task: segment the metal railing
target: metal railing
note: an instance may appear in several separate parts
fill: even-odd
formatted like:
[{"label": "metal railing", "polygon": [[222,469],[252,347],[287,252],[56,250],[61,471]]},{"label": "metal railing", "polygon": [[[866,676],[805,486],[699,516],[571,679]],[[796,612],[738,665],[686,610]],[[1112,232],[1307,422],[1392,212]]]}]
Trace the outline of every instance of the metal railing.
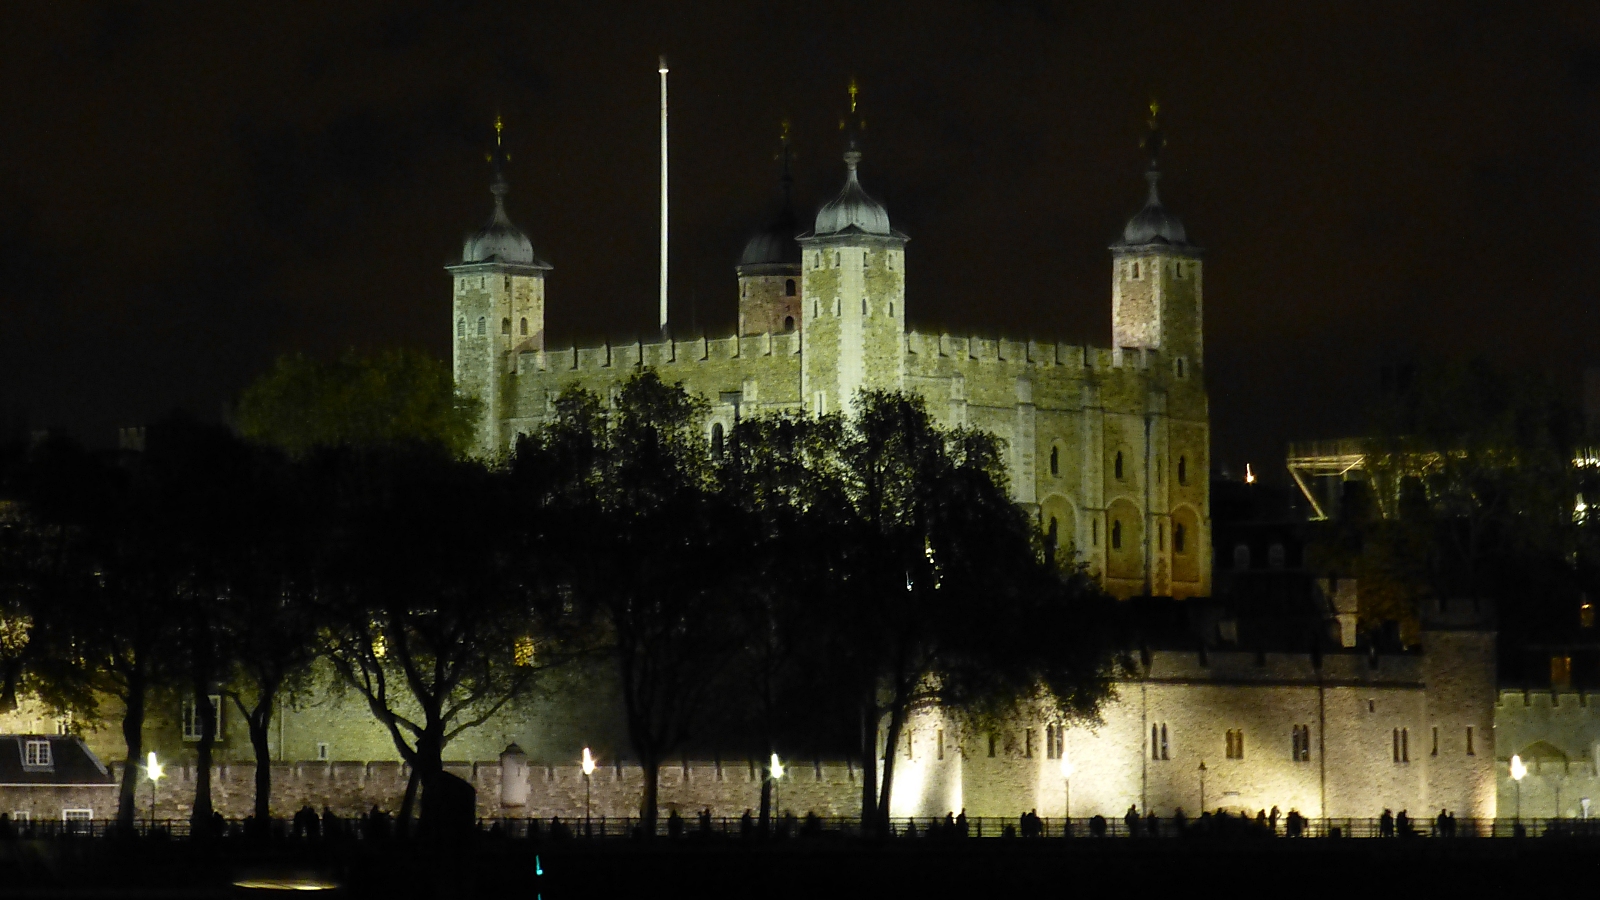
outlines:
[{"label": "metal railing", "polygon": [[[1447,839],[1532,837],[1600,837],[1600,819],[1556,818],[1481,818],[1384,820],[1380,817],[1302,818],[1294,829],[1285,818],[1273,824],[1241,816],[1206,816],[1198,818],[1139,818],[1131,822],[1121,818],[1000,818],[894,817],[888,824],[893,839],[1072,839],[1272,838]],[[763,825],[756,817],[659,817],[654,830],[657,837],[687,840],[833,839],[862,837],[866,832],[859,817],[778,816]],[[256,838],[302,842],[370,841],[401,838],[399,823],[387,817],[319,818],[315,828],[297,827],[292,819],[272,819],[263,827],[249,820],[224,820],[205,836],[221,839]],[[599,816],[588,819],[485,818],[478,821],[477,830],[486,837],[522,840],[621,840],[641,837],[641,819]],[[126,838],[114,819],[0,821],[0,840],[78,840]],[[140,819],[131,834],[144,839],[185,839],[195,836],[188,819]]]}]

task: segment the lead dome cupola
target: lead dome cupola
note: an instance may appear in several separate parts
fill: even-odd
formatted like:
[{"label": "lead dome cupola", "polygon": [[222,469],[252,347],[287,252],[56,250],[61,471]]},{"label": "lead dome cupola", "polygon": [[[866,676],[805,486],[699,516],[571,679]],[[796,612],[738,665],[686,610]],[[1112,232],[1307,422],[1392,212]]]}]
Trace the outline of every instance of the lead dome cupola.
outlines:
[{"label": "lead dome cupola", "polygon": [[510,160],[499,139],[504,125],[498,118],[495,123],[496,133],[496,148],[490,159],[494,166],[494,178],[490,189],[494,197],[494,210],[489,221],[482,229],[466,238],[463,244],[462,263],[496,262],[501,263],[549,268],[536,254],[531,241],[510,219],[505,208],[505,197],[510,189],[504,175],[504,162]]},{"label": "lead dome cupola", "polygon": [[1186,229],[1178,216],[1165,207],[1159,196],[1158,185],[1161,176],[1159,154],[1165,142],[1156,117],[1159,107],[1152,102],[1149,132],[1142,143],[1151,156],[1145,173],[1148,189],[1145,205],[1125,224],[1121,240],[1113,247],[1122,248],[1152,246],[1189,247]]}]

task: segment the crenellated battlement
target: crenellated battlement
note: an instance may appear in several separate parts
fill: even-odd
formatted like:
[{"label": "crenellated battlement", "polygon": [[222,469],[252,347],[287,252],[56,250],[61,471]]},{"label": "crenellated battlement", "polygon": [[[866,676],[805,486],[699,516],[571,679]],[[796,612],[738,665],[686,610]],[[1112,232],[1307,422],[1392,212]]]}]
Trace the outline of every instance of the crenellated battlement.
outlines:
[{"label": "crenellated battlement", "polygon": [[517,358],[517,374],[591,372],[646,367],[668,369],[672,366],[711,362],[723,362],[748,358],[798,356],[801,348],[800,334],[796,332],[768,333],[712,339],[703,336],[692,340],[636,341],[625,343],[606,343],[591,347],[574,346],[558,350],[522,351]]},{"label": "crenellated battlement", "polygon": [[906,334],[906,352],[911,355],[1041,367],[1062,367],[1095,370],[1124,369],[1147,370],[1159,364],[1159,350],[1143,348],[1110,348],[1071,343],[952,335],[947,333],[931,334],[912,331]]}]

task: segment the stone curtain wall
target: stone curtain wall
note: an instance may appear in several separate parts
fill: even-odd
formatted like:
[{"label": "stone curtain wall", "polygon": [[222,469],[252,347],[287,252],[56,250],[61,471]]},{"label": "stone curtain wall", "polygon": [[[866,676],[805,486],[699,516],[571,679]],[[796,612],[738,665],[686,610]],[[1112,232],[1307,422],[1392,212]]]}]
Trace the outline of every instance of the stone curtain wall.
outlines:
[{"label": "stone curtain wall", "polygon": [[[320,811],[324,804],[343,818],[369,811],[375,805],[394,814],[400,809],[409,776],[407,765],[391,762],[275,763],[271,806],[274,816],[287,817],[306,804]],[[525,805],[502,805],[501,763],[447,763],[446,770],[471,783],[477,791],[478,816],[579,820],[585,815],[585,783],[579,766],[526,766],[527,790]],[[661,769],[660,793],[663,816],[674,809],[687,819],[708,806],[717,817],[738,817],[747,809],[759,811],[762,766],[742,761],[737,763],[696,762],[666,766]],[[860,795],[859,770],[847,763],[792,764],[777,786],[777,807],[802,816],[812,811],[824,816],[853,816],[859,812]],[[600,765],[590,782],[592,817],[637,817],[644,776],[639,766]],[[253,811],[255,767],[245,764],[213,767],[213,804],[226,818],[243,818]],[[171,766],[156,792],[156,818],[187,819],[192,804],[196,770],[194,766]],[[7,788],[0,798],[11,809],[39,809],[36,818],[60,818],[59,803],[52,808],[47,790]],[[93,806],[97,819],[114,815],[117,795],[114,787],[98,790]],[[142,780],[138,794],[140,818],[149,815],[150,783]],[[120,780],[122,765],[111,766]]]}]

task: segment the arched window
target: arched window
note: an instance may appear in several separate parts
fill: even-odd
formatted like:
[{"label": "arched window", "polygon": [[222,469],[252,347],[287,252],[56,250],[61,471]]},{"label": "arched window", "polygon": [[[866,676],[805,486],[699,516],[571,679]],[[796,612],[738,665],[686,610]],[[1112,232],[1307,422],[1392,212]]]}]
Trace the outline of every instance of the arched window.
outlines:
[{"label": "arched window", "polygon": [[1049,462],[1050,474],[1053,476],[1059,476],[1059,449],[1053,446],[1050,452]]},{"label": "arched window", "polygon": [[1180,485],[1187,485],[1186,457],[1180,456],[1177,469],[1177,477]]},{"label": "arched window", "polygon": [[1118,480],[1124,479],[1124,459],[1122,451],[1117,451],[1114,460],[1114,477]]},{"label": "arched window", "polygon": [[466,332],[466,321],[464,317],[458,320],[457,335],[459,337],[465,336]]},{"label": "arched window", "polygon": [[502,335],[510,335],[512,332],[511,321],[509,317],[502,319]]},{"label": "arched window", "polygon": [[713,455],[719,457],[723,455],[724,443],[724,431],[722,423],[715,423],[712,428],[711,439],[711,447]]},{"label": "arched window", "polygon": [[1248,570],[1251,566],[1251,553],[1247,544],[1238,544],[1233,551],[1233,568],[1236,570]]},{"label": "arched window", "polygon": [[785,296],[796,296],[796,282],[792,279],[787,279],[785,283]]},{"label": "arched window", "polygon": [[1284,545],[1280,543],[1275,543],[1269,546],[1268,553],[1268,564],[1271,569],[1283,569],[1286,564],[1286,555]]},{"label": "arched window", "polygon": [[1120,520],[1113,520],[1111,531],[1111,549],[1116,550],[1121,549],[1121,540],[1122,528]]},{"label": "arched window", "polygon": [[520,319],[520,333],[523,337],[529,334],[528,321],[526,317]]},{"label": "arched window", "polygon": [[1183,523],[1174,523],[1173,539],[1172,541],[1173,551],[1178,554],[1182,554],[1186,552],[1186,538],[1185,527]]},{"label": "arched window", "polygon": [[795,321],[793,316],[786,316],[784,322],[784,328],[785,332],[792,332],[794,329]]},{"label": "arched window", "polygon": [[480,336],[486,335],[486,317],[479,317],[477,324],[477,334]]}]

